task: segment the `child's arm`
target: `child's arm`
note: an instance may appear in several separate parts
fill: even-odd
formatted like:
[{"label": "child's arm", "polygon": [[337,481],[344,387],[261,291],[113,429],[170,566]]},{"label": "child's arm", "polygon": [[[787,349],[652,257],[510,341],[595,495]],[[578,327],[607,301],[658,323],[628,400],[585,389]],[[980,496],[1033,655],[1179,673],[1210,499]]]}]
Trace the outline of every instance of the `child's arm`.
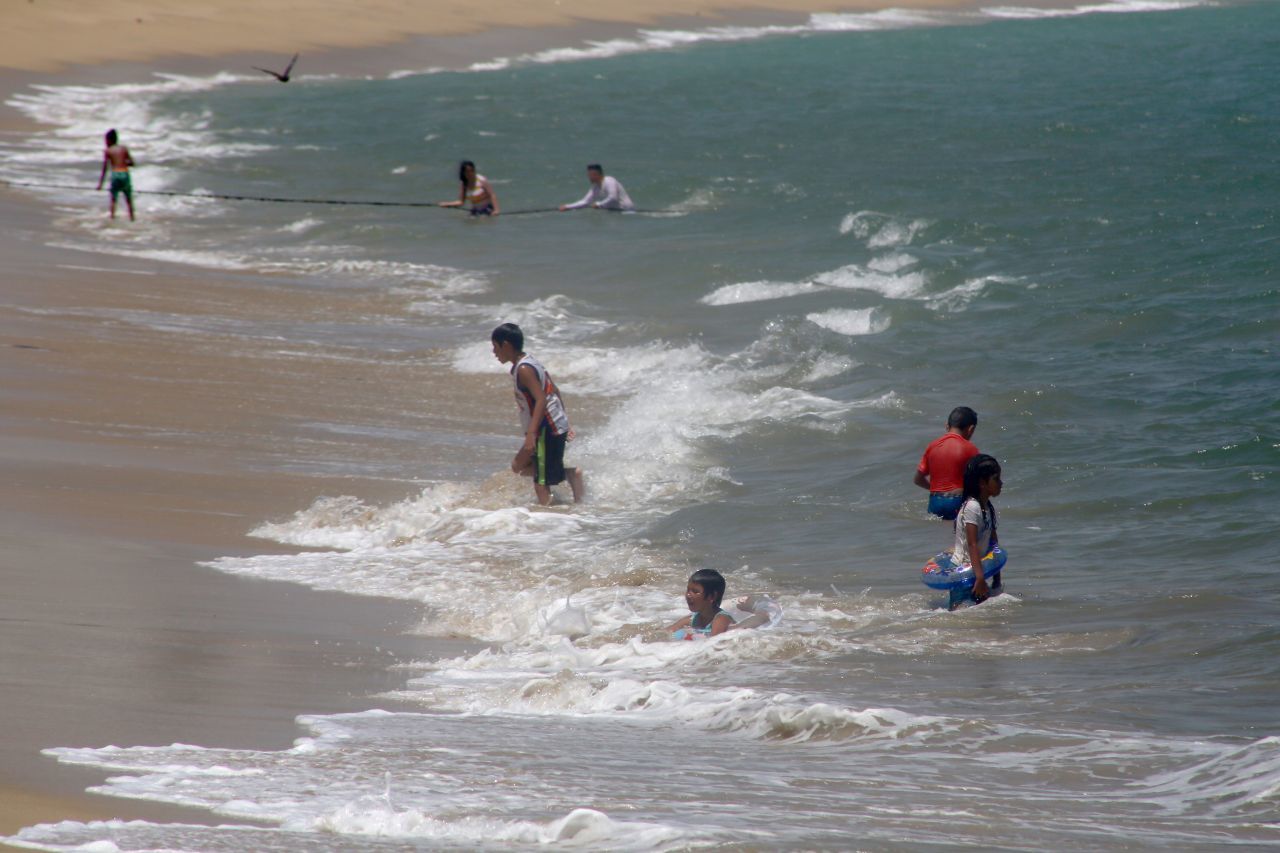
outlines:
[{"label": "child's arm", "polygon": [[719,613],[713,619],[711,623],[711,630],[710,635],[715,636],[721,634],[729,630],[734,625],[732,617],[724,613]]},{"label": "child's arm", "polygon": [[767,612],[756,612],[756,603],[754,598],[749,595],[738,598],[735,603],[737,608],[752,615],[738,622],[733,623],[727,630],[736,630],[753,628],[768,624],[771,618]]},{"label": "child's arm", "polygon": [[466,195],[467,189],[465,183],[463,183],[460,190],[458,200],[454,201],[449,201],[439,202],[437,206],[444,207],[460,207],[464,206],[466,199]]},{"label": "child's arm", "polygon": [[978,539],[978,525],[971,523],[965,523],[965,534],[975,579],[973,594],[974,600],[979,603],[987,598],[989,593],[982,565],[982,559],[984,555],[979,552]]},{"label": "child's arm", "polygon": [[671,625],[667,630],[673,632],[679,629],[690,627],[692,619],[692,614],[690,614],[681,618]]},{"label": "child's arm", "polygon": [[99,180],[96,188],[101,191],[106,176],[109,164],[109,153],[104,152],[103,160]]},{"label": "child's arm", "polygon": [[133,167],[135,163],[130,151],[126,148],[124,148],[124,153],[126,165],[129,167]]}]

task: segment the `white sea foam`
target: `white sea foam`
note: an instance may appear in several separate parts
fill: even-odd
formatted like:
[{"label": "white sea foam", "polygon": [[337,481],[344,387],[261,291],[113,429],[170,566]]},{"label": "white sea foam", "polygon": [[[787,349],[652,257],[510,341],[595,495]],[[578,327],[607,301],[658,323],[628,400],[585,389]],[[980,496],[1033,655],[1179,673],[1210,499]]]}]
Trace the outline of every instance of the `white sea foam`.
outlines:
[{"label": "white sea foam", "polygon": [[323,223],[322,220],[312,217],[305,217],[281,227],[280,231],[296,234],[302,234],[312,230]]},{"label": "white sea foam", "polygon": [[[978,24],[985,19],[1055,17],[1114,12],[1153,12],[1177,10],[1205,4],[1206,0],[1115,0],[1111,2],[1081,5],[1062,9],[1009,6],[983,8],[978,13],[966,10],[942,11],[892,8],[865,13],[814,13],[803,23],[788,25],[741,26],[718,26],[695,30],[639,30],[633,36],[588,41],[581,45],[560,47],[472,63],[465,70],[480,73],[506,70],[523,65],[548,64],[608,59],[637,53],[674,50],[699,44],[749,41],[773,37],[839,32],[865,32]],[[441,73],[448,70],[437,65],[417,70],[400,70],[389,73],[388,79]]]},{"label": "white sea foam", "polygon": [[1058,18],[1103,13],[1142,13],[1176,11],[1206,5],[1206,0],[1113,0],[1113,2],[1086,4],[1070,7],[1047,7],[1003,6],[982,7],[981,14],[993,18],[1025,19]]},{"label": "white sea foam", "polygon": [[786,298],[793,296],[817,292],[822,289],[812,281],[789,282],[753,281],[725,285],[700,298],[700,302],[707,305],[718,306],[731,305]]},{"label": "white sea foam", "polygon": [[197,92],[243,82],[252,78],[222,72],[205,78],[160,73],[148,82],[91,86],[35,85],[9,98],[6,103],[36,122],[55,126],[52,130],[4,147],[3,177],[40,183],[65,183],[65,169],[85,164],[84,140],[101,138],[103,127],[119,127],[123,143],[147,152],[148,168],[135,173],[134,186],[138,191],[159,190],[169,186],[176,172],[162,169],[169,161],[198,156],[209,160],[242,157],[270,149],[270,144],[216,139],[207,129],[208,115],[170,114],[155,110],[157,100],[178,93]]},{"label": "white sea foam", "polygon": [[869,291],[890,299],[919,299],[924,297],[927,280],[922,272],[911,272],[900,275],[877,273],[866,268],[852,264],[837,269],[819,274],[813,278],[814,283],[830,288]]},{"label": "white sea foam", "polygon": [[842,335],[855,336],[878,334],[889,328],[890,319],[877,309],[831,309],[827,311],[807,314],[806,319],[819,326]]},{"label": "white sea foam", "polygon": [[903,220],[893,216],[873,211],[860,211],[847,214],[843,218],[838,229],[842,235],[852,235],[865,240],[868,247],[872,249],[892,248],[909,245],[930,223],[925,219]]}]

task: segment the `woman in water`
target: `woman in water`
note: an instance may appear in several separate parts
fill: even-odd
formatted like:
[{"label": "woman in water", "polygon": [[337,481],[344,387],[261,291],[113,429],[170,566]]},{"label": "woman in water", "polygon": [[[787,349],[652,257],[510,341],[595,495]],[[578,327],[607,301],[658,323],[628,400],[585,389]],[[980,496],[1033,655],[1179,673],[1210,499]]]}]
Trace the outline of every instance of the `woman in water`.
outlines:
[{"label": "woman in water", "polygon": [[459,198],[455,201],[439,202],[440,207],[461,207],[469,204],[471,216],[496,216],[500,214],[500,207],[492,186],[486,177],[477,173],[474,162],[467,160],[461,163],[459,169],[459,178],[461,185]]}]

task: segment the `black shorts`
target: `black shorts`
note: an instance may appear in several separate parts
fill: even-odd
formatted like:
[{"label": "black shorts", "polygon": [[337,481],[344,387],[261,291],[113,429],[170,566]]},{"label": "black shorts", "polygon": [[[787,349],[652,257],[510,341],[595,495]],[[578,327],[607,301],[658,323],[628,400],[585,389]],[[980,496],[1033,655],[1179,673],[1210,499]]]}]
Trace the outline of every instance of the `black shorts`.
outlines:
[{"label": "black shorts", "polygon": [[547,427],[543,426],[539,433],[533,461],[535,467],[534,480],[538,485],[547,486],[557,485],[565,481],[564,455],[566,440],[566,435],[553,435]]}]

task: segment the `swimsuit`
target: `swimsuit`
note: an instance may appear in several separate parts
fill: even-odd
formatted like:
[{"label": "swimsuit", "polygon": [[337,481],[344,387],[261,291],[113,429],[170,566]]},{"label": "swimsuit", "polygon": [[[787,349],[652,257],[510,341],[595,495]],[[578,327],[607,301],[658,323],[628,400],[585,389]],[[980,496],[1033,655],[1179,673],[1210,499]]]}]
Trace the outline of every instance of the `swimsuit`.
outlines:
[{"label": "swimsuit", "polygon": [[709,622],[704,626],[698,626],[694,624],[694,620],[698,618],[698,614],[692,615],[689,627],[677,629],[673,633],[673,639],[678,640],[692,640],[699,635],[707,637],[711,636],[712,630],[712,626],[716,617],[721,614],[729,615],[723,609],[719,609]]},{"label": "swimsuit", "polygon": [[472,216],[491,216],[494,212],[494,206],[486,185],[487,181],[483,176],[477,175],[475,182],[467,194],[472,205],[470,212]]},{"label": "swimsuit", "polygon": [[118,196],[122,191],[131,202],[132,194],[131,177],[129,171],[117,171],[113,169],[111,172],[110,185],[110,192],[113,202]]}]

